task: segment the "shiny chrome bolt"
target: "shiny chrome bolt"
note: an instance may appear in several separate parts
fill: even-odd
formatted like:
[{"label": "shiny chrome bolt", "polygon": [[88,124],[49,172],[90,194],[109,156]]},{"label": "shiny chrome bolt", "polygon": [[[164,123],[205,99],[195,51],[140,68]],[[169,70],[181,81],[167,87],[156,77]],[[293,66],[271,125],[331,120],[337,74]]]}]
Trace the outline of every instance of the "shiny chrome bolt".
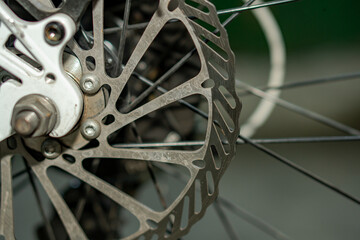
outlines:
[{"label": "shiny chrome bolt", "polygon": [[100,135],[101,131],[101,127],[99,123],[95,120],[88,119],[81,125],[81,129],[80,130],[83,137],[88,140],[91,140],[96,138]]},{"label": "shiny chrome bolt", "polygon": [[44,157],[50,159],[54,159],[58,157],[61,153],[61,146],[59,142],[57,140],[53,139],[48,139],[44,141],[41,148],[42,153]]},{"label": "shiny chrome bolt", "polygon": [[98,92],[101,86],[100,87],[100,82],[98,78],[96,76],[87,74],[88,75],[84,75],[80,81],[80,87],[84,93],[89,94],[89,95],[94,94]]},{"label": "shiny chrome bolt", "polygon": [[65,35],[65,31],[64,26],[57,22],[51,22],[46,25],[44,35],[46,42],[51,45],[58,45],[63,39]]},{"label": "shiny chrome bolt", "polygon": [[15,116],[14,125],[13,127],[15,131],[19,134],[23,136],[29,136],[34,133],[37,128],[38,128],[40,124],[40,120],[36,113],[33,111],[22,111]]},{"label": "shiny chrome bolt", "polygon": [[35,95],[29,95],[24,97],[17,102],[13,110],[13,112],[11,124],[13,129],[19,134],[25,137],[34,137],[43,136],[50,133],[54,127],[56,123],[57,119],[57,112],[55,107],[52,103],[51,100],[44,96],[33,94]]}]

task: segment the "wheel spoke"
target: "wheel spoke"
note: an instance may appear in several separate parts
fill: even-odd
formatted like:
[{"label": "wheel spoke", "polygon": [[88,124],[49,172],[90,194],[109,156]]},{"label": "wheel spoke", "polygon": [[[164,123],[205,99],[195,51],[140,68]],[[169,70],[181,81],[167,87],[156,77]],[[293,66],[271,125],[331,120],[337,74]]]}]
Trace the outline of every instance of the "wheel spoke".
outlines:
[{"label": "wheel spoke", "polygon": [[122,30],[121,33],[119,45],[117,58],[118,64],[116,65],[115,72],[115,76],[117,76],[120,74],[120,70],[123,62],[124,53],[126,40],[126,35],[129,19],[131,3],[131,0],[126,0],[124,13],[123,20]]},{"label": "wheel spoke", "polygon": [[[342,81],[356,79],[360,78],[360,73],[356,72],[358,73],[342,74],[337,76],[322,78],[303,81],[293,82],[286,83],[282,85],[273,87],[274,86],[270,86],[256,87],[259,89],[263,91],[269,90],[272,89],[279,89],[283,90],[301,87],[306,86],[311,86],[311,85],[327,83],[338,81]],[[240,90],[240,92],[238,92],[238,96],[240,97],[252,94],[245,90]]]},{"label": "wheel spoke", "polygon": [[71,240],[72,239],[87,239],[86,235],[66,203],[62,197],[58,192],[47,175],[46,171],[47,167],[45,164],[39,164],[31,155],[27,153],[24,157],[28,162],[32,170],[41,184],[48,196],[53,205],[65,228]]},{"label": "wheel spoke", "polygon": [[75,177],[81,180],[111,199],[127,210],[139,219],[140,223],[142,223],[146,220],[145,217],[148,216],[152,216],[157,217],[158,215],[153,211],[149,208],[136,200],[127,194],[115,187],[80,167],[76,168],[66,163],[61,162],[54,165],[69,173]]},{"label": "wheel spoke", "polygon": [[129,124],[129,123],[133,122],[150,113],[158,110],[172,103],[182,100],[182,99],[192,95],[201,93],[201,89],[194,87],[194,83],[202,80],[202,76],[198,76],[176,87],[169,91],[167,91],[163,94],[151,101],[146,103],[133,111],[125,115],[120,116],[118,121],[110,126],[113,129],[118,129]]},{"label": "wheel spoke", "polygon": [[153,85],[152,85],[143,92],[135,99],[128,105],[124,108],[124,111],[127,112],[132,110],[141,102],[146,98],[159,86],[172,75],[183,66],[184,63],[189,60],[192,55],[196,52],[194,48],[193,50],[188,53],[178,62],[165,73],[159,78],[155,81]]},{"label": "wheel spoke", "polygon": [[273,96],[256,88],[249,85],[245,83],[238,81],[239,84],[251,93],[256,96],[260,98],[262,98],[275,103],[280,106],[297,113],[301,115],[319,122],[348,134],[353,135],[360,135],[360,131],[345,125],[334,120],[321,115],[315,112],[311,111],[289,102]]},{"label": "wheel spoke", "polygon": [[[289,240],[289,238],[283,233],[280,230],[276,229],[272,226],[260,219],[254,216],[248,212],[242,209],[228,200],[223,197],[219,196],[218,195],[217,202],[218,204],[223,206],[229,209],[230,211],[249,223],[276,239],[281,240]],[[166,165],[157,163],[153,165],[158,168],[173,177],[179,181],[186,183],[187,180],[184,177],[180,172]]]},{"label": "wheel spoke", "polygon": [[[252,139],[253,142],[260,144],[264,144],[285,143],[311,143],[332,142],[339,142],[356,141],[360,141],[360,136],[320,136],[316,137],[303,137],[283,138],[279,138],[259,139]],[[245,144],[247,143],[238,138],[237,143],[238,144]]]},{"label": "wheel spoke", "polygon": [[114,81],[112,81],[117,83],[112,85],[112,92],[115,92],[110,95],[109,103],[108,106],[114,106],[122,91],[124,87],[128,81],[131,75],[133,74],[134,70],[143,56],[165,24],[166,24],[168,16],[163,16],[155,12],[153,16],[141,37],[125,66],[123,66],[123,70],[118,78]]},{"label": "wheel spoke", "polygon": [[257,217],[242,209],[238,206],[234,204],[230,201],[222,197],[218,197],[218,202],[223,206],[227,208],[231,212],[259,229],[265,233],[271,236],[275,239],[282,240],[289,240],[290,238],[283,233],[277,229],[276,229]]},{"label": "wheel spoke", "polygon": [[331,190],[356,203],[360,205],[360,200],[349,194],[343,191],[329,182],[321,178],[315,174],[309,171],[304,168],[299,166],[291,161],[280,155],[261,145],[256,143],[251,140],[239,135],[239,138],[250,145],[259,150],[263,152],[277,160],[293,169],[302,174],[317,182]]},{"label": "wheel spoke", "polygon": [[231,224],[222,207],[218,201],[219,200],[215,200],[215,201],[213,204],[214,207],[219,218],[221,223],[226,231],[228,235],[231,240],[235,240],[239,239],[236,234]]},{"label": "wheel spoke", "polygon": [[31,172],[25,159],[23,159],[26,167],[26,169],[30,183],[31,183],[32,189],[34,193],[40,212],[44,222],[47,233],[48,238],[52,240],[56,240],[55,235],[53,229],[46,215],[44,207],[40,197],[39,192],[36,185],[33,177]]},{"label": "wheel spoke", "polygon": [[272,1],[260,4],[249,6],[244,6],[235,8],[225,9],[217,11],[217,14],[220,15],[232,13],[239,13],[245,11],[252,10],[260,8],[268,7],[278,5],[294,2],[300,0],[274,0],[276,1]]}]

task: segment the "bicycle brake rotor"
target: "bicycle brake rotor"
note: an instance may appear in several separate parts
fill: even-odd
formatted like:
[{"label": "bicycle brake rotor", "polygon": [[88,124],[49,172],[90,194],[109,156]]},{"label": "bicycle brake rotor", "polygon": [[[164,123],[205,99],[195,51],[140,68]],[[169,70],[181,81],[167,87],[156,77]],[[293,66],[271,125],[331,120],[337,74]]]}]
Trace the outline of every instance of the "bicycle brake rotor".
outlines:
[{"label": "bicycle brake rotor", "polygon": [[[159,238],[177,239],[188,232],[192,225],[203,216],[207,207],[215,200],[218,193],[218,183],[234,154],[239,128],[238,120],[241,108],[241,104],[236,96],[234,84],[234,56],[230,48],[227,34],[218,19],[215,7],[209,1],[203,0],[186,1],[182,0],[161,0],[156,4],[151,1],[133,3],[135,9],[144,15],[151,13],[148,17],[149,21],[144,31],[136,30],[134,26],[141,25],[139,21],[147,18],[135,13],[130,13],[128,27],[124,22],[123,16],[113,16],[109,22],[108,9],[115,6],[104,4],[104,0],[97,0],[85,14],[82,28],[68,44],[69,50],[65,55],[64,68],[74,81],[81,85],[84,92],[84,112],[76,127],[65,137],[58,139],[45,137],[23,138],[17,135],[0,142],[1,166],[1,221],[0,234],[10,239],[14,237],[12,206],[12,192],[11,165],[15,155],[22,155],[50,199],[70,239],[85,239],[91,235],[86,224],[77,220],[77,213],[66,198],[60,194],[47,174],[48,169],[56,168],[69,174],[106,197],[131,214],[137,219],[139,226],[137,230],[123,239],[152,239],[155,235]],[[155,164],[183,167],[190,174],[186,184],[174,200],[162,210],[155,210],[138,200],[133,192],[116,185],[114,180],[103,179],[111,169],[105,169],[105,174],[101,175],[89,170],[89,159],[91,167],[97,162],[116,163],[121,162],[121,168],[131,168],[136,170],[112,174],[113,178],[121,177],[128,178],[140,175]],[[204,99],[203,104],[208,112],[199,114],[206,118],[206,123],[196,127],[205,129],[203,144],[198,148],[138,147],[146,141],[168,142],[172,140],[188,140],[193,131],[197,113],[188,114],[182,110],[200,107],[199,99]],[[121,55],[121,39],[118,45],[111,35],[111,28],[121,30],[127,27],[125,47]],[[189,60],[186,66],[162,79],[165,73],[185,60]],[[92,87],[95,82],[99,87],[95,93],[87,91],[86,87]],[[135,101],[154,84],[153,88],[146,97]],[[201,200],[200,208],[194,207],[199,196]],[[179,32],[185,33],[175,40],[171,39]],[[125,12],[126,4],[122,3],[120,8]],[[88,30],[86,26],[86,18],[91,24]],[[130,148],[125,144],[134,143]],[[138,164],[131,163],[134,159]],[[114,34],[119,36],[119,30]],[[160,201],[156,198],[150,201]]]}]

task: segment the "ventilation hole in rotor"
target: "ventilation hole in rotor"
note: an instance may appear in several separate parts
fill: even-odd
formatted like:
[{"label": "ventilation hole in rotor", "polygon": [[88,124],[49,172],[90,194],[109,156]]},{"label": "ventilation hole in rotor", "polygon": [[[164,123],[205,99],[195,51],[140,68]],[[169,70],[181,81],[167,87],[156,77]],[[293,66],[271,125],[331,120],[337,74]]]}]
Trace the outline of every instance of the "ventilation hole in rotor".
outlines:
[{"label": "ventilation hole in rotor", "polygon": [[203,169],[206,165],[204,160],[196,160],[192,162],[195,166],[201,169]]},{"label": "ventilation hole in rotor", "polygon": [[158,223],[150,219],[146,220],[146,222],[150,228],[154,230],[158,228]]},{"label": "ventilation hole in rotor", "polygon": [[215,52],[219,56],[224,60],[229,60],[229,56],[227,52],[221,47],[217,45],[217,44],[213,42],[205,36],[203,35],[201,35],[199,39],[202,41]]},{"label": "ventilation hole in rotor", "polygon": [[[169,206],[179,197],[184,190],[190,179],[190,171],[185,167],[174,164],[168,164],[156,162],[162,157],[158,154],[153,154],[154,161],[148,160],[116,159],[86,159],[82,162],[84,169],[129,195],[134,197],[138,201],[155,211],[160,212],[164,210],[160,197],[156,187],[160,190],[162,196],[165,200],[166,205]],[[144,158],[151,155],[146,152],[143,154]],[[139,157],[140,153],[136,152],[133,153]],[[151,163],[150,171],[149,169],[147,163]],[[184,181],[178,181],[179,176]],[[155,182],[153,181],[151,173],[154,176]]]},{"label": "ventilation hole in rotor", "polygon": [[[125,1],[105,1],[104,4],[105,8],[104,21],[104,31],[105,57],[105,61],[106,73],[111,77],[117,77],[121,73],[121,69],[118,69],[119,63],[118,59],[119,45],[121,34],[121,30],[123,26],[123,20],[125,5]],[[147,42],[146,38],[142,38],[144,31],[148,25],[145,23],[149,22],[154,14],[158,9],[159,1],[141,1],[141,4],[131,4],[130,8],[128,24],[128,29],[125,33],[125,45],[122,60],[122,65],[126,66],[127,63],[134,51],[141,38]],[[114,16],[118,16],[115,19]]]},{"label": "ventilation hole in rotor", "polygon": [[186,228],[188,224],[189,212],[189,197],[187,196],[186,195],[183,201],[183,205],[181,217],[181,228],[182,230]]},{"label": "ventilation hole in rotor", "polygon": [[0,235],[0,240],[6,240],[4,236],[2,235]]},{"label": "ventilation hole in rotor", "polygon": [[211,148],[212,159],[213,159],[215,167],[217,168],[215,169],[220,169],[222,164],[222,161],[216,148],[216,146],[212,145]]},{"label": "ventilation hole in rotor", "polygon": [[[197,94],[181,99],[182,103],[175,100],[177,93],[172,94],[168,94],[168,97],[160,96],[159,99],[155,99],[129,113],[129,118],[133,118],[133,120],[129,120],[129,124],[109,135],[108,139],[109,145],[119,148],[135,148],[183,150],[196,150],[202,147],[206,137],[208,124],[208,120],[199,116],[193,111],[183,104],[186,103],[201,109],[206,114],[208,114],[209,104],[204,96]],[[182,95],[183,91],[192,91],[185,87],[177,92]],[[173,102],[159,108],[164,102]]]},{"label": "ventilation hole in rotor", "polygon": [[210,66],[225,80],[228,80],[229,79],[229,75],[227,70],[222,66],[215,61],[214,59],[211,59],[208,61]]},{"label": "ventilation hole in rotor", "polygon": [[173,232],[173,228],[175,220],[175,216],[172,214],[170,214],[166,227],[166,231],[165,232],[164,237],[167,238],[172,235]]},{"label": "ventilation hole in rotor", "polygon": [[63,154],[63,159],[68,162],[72,164],[76,162],[76,160],[74,156],[67,154]]},{"label": "ventilation hole in rotor", "polygon": [[214,181],[213,176],[211,171],[207,171],[206,175],[207,187],[208,194],[211,195],[213,194],[215,190],[214,187],[215,187],[214,185]]},{"label": "ventilation hole in rotor", "polygon": [[236,102],[233,95],[223,86],[221,85],[219,88],[219,90],[221,93],[223,97],[232,109],[235,109],[236,107]]},{"label": "ventilation hole in rotor", "polygon": [[10,150],[15,150],[17,147],[17,142],[15,137],[11,136],[11,137],[7,139],[7,145]]},{"label": "ventilation hole in rotor", "polygon": [[[16,239],[28,239],[29,235],[24,235],[24,220],[30,221],[36,219],[42,219],[41,212],[35,207],[39,204],[35,195],[28,192],[32,188],[27,185],[29,178],[27,172],[24,175],[13,180],[13,191],[15,201],[13,201],[14,221],[14,227]],[[49,222],[54,228],[54,233],[58,239],[70,239],[66,231],[63,223],[60,219],[57,212],[51,203],[49,196],[42,186],[52,187],[52,185],[48,178],[41,175],[41,177],[33,177],[38,196],[40,197],[41,205],[44,209]],[[32,227],[33,235],[35,239],[49,239],[44,221],[40,221],[34,225],[27,225],[27,227]],[[24,207],[29,208],[36,208],[24,215]],[[68,188],[68,185],[58,182],[62,189]],[[57,182],[60,178],[61,174],[56,173],[54,177]],[[21,159],[16,159],[18,163],[24,162]],[[23,165],[24,169],[25,165]],[[27,186],[27,188],[23,188]]]},{"label": "ventilation hole in rotor", "polygon": [[[120,97],[117,102],[117,107],[121,113],[127,113],[136,108],[158,97],[164,93],[156,88],[150,88],[151,85],[160,86],[164,91],[169,91],[187,82],[199,74],[201,67],[201,62],[197,50],[191,54],[187,55],[195,46],[192,39],[185,26],[182,22],[176,22],[168,23],[162,29],[145,53],[137,65],[135,71],[138,75],[132,75],[128,81]],[[199,82],[205,80],[199,78]],[[186,61],[181,61],[186,58]]]},{"label": "ventilation hole in rotor", "polygon": [[48,74],[47,74],[45,78],[45,82],[48,84],[52,84],[55,83],[56,79],[56,76],[54,74],[50,73]]},{"label": "ventilation hole in rotor", "polygon": [[86,59],[86,65],[88,70],[90,71],[94,71],[96,67],[96,62],[94,57],[90,56],[89,55]]},{"label": "ventilation hole in rotor", "polygon": [[209,31],[211,33],[217,35],[215,36],[220,36],[220,32],[219,29],[218,29],[214,26],[198,18],[196,18],[192,20],[195,22],[195,23]]},{"label": "ventilation hole in rotor", "polygon": [[205,6],[199,3],[195,0],[185,0],[185,3],[189,6],[200,10],[206,13],[209,13],[210,12],[208,8]]},{"label": "ventilation hole in rotor", "polygon": [[[55,167],[51,167],[46,171],[51,181],[59,193],[62,193],[62,197],[74,215],[79,217],[79,224],[89,239],[99,239],[103,236],[110,234],[116,239],[120,238],[120,233],[118,229],[110,229],[109,226],[117,225],[120,218],[122,220],[121,237],[125,238],[139,230],[140,225],[138,220],[134,215],[114,201],[110,196],[117,198],[117,192],[114,191],[108,188],[108,184],[97,178],[92,174],[80,169],[83,172],[78,174],[82,176],[89,181],[93,181],[96,186],[101,190],[101,192],[82,180],[59,168]],[[83,202],[85,205],[82,211],[78,211],[79,207]],[[107,220],[102,219],[101,216],[105,216]],[[82,199],[87,199],[84,203]],[[105,195],[108,191],[109,195]],[[106,217],[108,216],[113,216],[110,218]]]},{"label": "ventilation hole in rotor", "polygon": [[215,84],[214,80],[210,79],[209,79],[205,81],[200,85],[204,88],[212,88],[216,85]]},{"label": "ventilation hole in rotor", "polygon": [[102,123],[105,125],[109,125],[113,123],[115,121],[115,117],[112,115],[108,115],[106,116],[102,119]]},{"label": "ventilation hole in rotor", "polygon": [[194,198],[195,202],[195,213],[200,213],[200,212],[202,208],[202,194],[201,183],[199,179],[196,179],[195,182],[195,200]]},{"label": "ventilation hole in rotor", "polygon": [[146,240],[146,238],[143,234],[142,236],[141,236],[136,240]]},{"label": "ventilation hole in rotor", "polygon": [[[227,154],[230,153],[231,149],[231,144],[230,146],[229,141],[226,135],[225,134],[223,129],[218,126],[217,127],[215,123],[214,126],[214,128],[219,138],[221,144],[225,153]],[[220,149],[218,149],[216,150],[220,151]],[[220,154],[219,151],[218,153]]]},{"label": "ventilation hole in rotor", "polygon": [[217,110],[220,114],[223,120],[227,127],[229,132],[233,132],[235,127],[234,121],[233,120],[229,113],[223,105],[217,98],[215,101],[214,99],[215,108],[216,106]]},{"label": "ventilation hole in rotor", "polygon": [[94,140],[91,140],[84,146],[78,149],[81,150],[86,150],[96,148],[100,145],[99,141],[96,139],[92,139]]},{"label": "ventilation hole in rotor", "polygon": [[105,107],[106,107],[110,97],[112,91],[112,87],[111,89],[110,85],[106,84],[104,85],[103,85],[101,89],[102,89],[103,95],[104,93]]},{"label": "ventilation hole in rotor", "polygon": [[[85,50],[89,50],[93,48],[94,43],[94,39],[93,16],[93,4],[89,4],[87,8],[80,21],[80,27],[78,31],[74,36],[75,40],[81,48]],[[94,23],[95,24],[100,24],[98,23]]]},{"label": "ventilation hole in rotor", "polygon": [[168,9],[169,11],[173,11],[177,8],[179,4],[178,0],[170,0],[170,1],[168,5]]}]

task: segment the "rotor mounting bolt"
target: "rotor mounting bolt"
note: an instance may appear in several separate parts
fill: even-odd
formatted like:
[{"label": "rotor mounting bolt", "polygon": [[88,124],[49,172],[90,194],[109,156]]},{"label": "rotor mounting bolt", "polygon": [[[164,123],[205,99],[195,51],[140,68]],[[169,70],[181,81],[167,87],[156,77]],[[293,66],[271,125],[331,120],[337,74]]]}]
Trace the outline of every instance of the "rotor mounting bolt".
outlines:
[{"label": "rotor mounting bolt", "polygon": [[91,95],[97,93],[101,87],[99,79],[96,76],[87,74],[88,75],[84,75],[80,81],[80,87],[84,93]]},{"label": "rotor mounting bolt", "polygon": [[51,45],[57,45],[61,43],[64,38],[65,34],[65,30],[62,24],[61,24],[57,22],[51,22],[46,25],[44,35],[46,42]]},{"label": "rotor mounting bolt", "polygon": [[48,139],[44,141],[41,148],[42,153],[44,157],[50,159],[54,159],[58,157],[61,153],[61,146],[59,142],[57,140],[53,139]]},{"label": "rotor mounting bolt", "polygon": [[88,140],[91,140],[96,138],[100,135],[101,131],[101,127],[100,125],[96,120],[88,119],[81,125],[81,133],[84,138]]}]

